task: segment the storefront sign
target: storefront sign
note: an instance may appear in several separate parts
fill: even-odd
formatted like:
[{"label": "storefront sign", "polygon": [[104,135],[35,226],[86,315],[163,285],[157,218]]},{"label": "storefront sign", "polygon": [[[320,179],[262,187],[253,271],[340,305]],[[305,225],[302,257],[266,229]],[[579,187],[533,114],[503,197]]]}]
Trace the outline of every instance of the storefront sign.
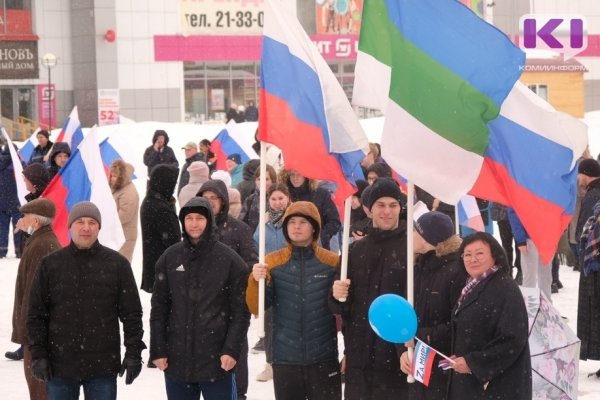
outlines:
[{"label": "storefront sign", "polygon": [[180,0],[180,15],[182,31],[186,35],[261,35],[264,21],[264,17],[263,6],[264,0]]},{"label": "storefront sign", "polygon": [[98,120],[100,126],[106,125],[117,124],[119,123],[120,108],[119,93],[119,89],[98,89]]},{"label": "storefront sign", "polygon": [[46,84],[39,84],[37,87],[38,115],[40,125],[46,129],[52,121],[53,126],[57,126],[56,111],[56,105],[55,86],[53,83],[50,87]]},{"label": "storefront sign", "polygon": [[36,41],[0,41],[0,76],[3,79],[35,79],[39,78],[39,73],[38,50]]},{"label": "storefront sign", "polygon": [[[261,43],[262,37],[254,35],[250,36],[192,36],[186,37],[174,36],[154,36],[154,47],[155,61],[259,61],[261,54]],[[334,60],[355,60],[358,46],[358,35],[314,35],[310,37],[320,52],[327,61]]]}]

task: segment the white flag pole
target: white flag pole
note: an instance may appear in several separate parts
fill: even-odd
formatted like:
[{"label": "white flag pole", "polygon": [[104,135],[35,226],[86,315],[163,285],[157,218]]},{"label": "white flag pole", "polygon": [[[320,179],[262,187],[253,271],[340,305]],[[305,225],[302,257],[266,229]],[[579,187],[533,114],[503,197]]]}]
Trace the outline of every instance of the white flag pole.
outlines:
[{"label": "white flag pole", "polygon": [[[259,223],[258,227],[259,231],[259,263],[264,264],[265,260],[265,235],[266,231],[265,227],[266,219],[266,145],[262,140],[260,143],[260,167],[259,190]],[[265,278],[259,280],[258,316],[258,334],[259,338],[263,338],[265,334],[264,318],[265,308]]]},{"label": "white flag pole", "polygon": [[[411,306],[414,306],[414,274],[413,229],[414,221],[413,223],[414,207],[414,183],[408,180],[407,185],[408,194],[407,192],[407,300]],[[409,359],[413,360],[414,347],[408,347],[408,353]],[[407,383],[414,383],[415,381],[414,377],[410,374],[407,374]]]},{"label": "white flag pole", "polygon": [[459,209],[460,201],[455,205],[455,231],[456,235],[460,236],[459,214]]},{"label": "white flag pole", "polygon": [[[351,214],[351,208],[352,196],[349,196],[344,203],[344,213],[343,230],[342,253],[341,261],[340,280],[345,280],[347,277],[348,255],[349,239],[350,234]],[[339,301],[341,302],[345,302],[347,298],[340,298]]]}]

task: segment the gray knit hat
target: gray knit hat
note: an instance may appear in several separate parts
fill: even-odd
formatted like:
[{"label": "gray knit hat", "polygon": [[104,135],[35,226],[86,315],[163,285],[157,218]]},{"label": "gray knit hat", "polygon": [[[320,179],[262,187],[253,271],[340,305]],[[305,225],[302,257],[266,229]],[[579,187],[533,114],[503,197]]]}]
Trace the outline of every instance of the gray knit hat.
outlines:
[{"label": "gray knit hat", "polygon": [[84,217],[88,217],[93,219],[97,221],[101,228],[101,215],[99,210],[96,205],[91,202],[87,201],[83,201],[78,203],[71,209],[68,220],[68,227],[70,228],[73,222],[80,218]]}]

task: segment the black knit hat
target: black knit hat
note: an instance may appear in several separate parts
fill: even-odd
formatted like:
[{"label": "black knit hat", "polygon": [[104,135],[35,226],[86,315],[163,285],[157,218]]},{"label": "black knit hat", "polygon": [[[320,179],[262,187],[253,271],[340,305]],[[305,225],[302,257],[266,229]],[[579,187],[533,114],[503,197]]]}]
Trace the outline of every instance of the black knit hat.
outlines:
[{"label": "black knit hat", "polygon": [[415,229],[423,238],[426,242],[434,246],[446,240],[455,234],[454,224],[451,218],[445,214],[437,211],[433,211],[422,214],[414,224]]},{"label": "black knit hat", "polygon": [[402,205],[402,193],[398,185],[393,179],[389,178],[378,178],[373,184],[367,199],[363,204],[367,206],[369,210],[371,209],[373,204],[380,198],[385,197],[390,197],[397,200]]},{"label": "black knit hat", "polygon": [[600,165],[597,160],[591,159],[585,159],[579,162],[578,173],[585,175],[589,177],[600,177]]},{"label": "black knit hat", "polygon": [[48,185],[49,181],[49,174],[47,169],[41,164],[37,163],[33,163],[28,166],[23,170],[23,174],[31,183],[33,185],[38,188],[42,188]]},{"label": "black knit hat", "polygon": [[362,192],[361,197],[361,203],[366,206],[369,204],[369,199],[372,189],[372,185],[368,185]]},{"label": "black knit hat", "polygon": [[49,132],[46,130],[41,130],[36,133],[36,137],[38,135],[42,135],[46,137],[48,140],[50,135]]}]

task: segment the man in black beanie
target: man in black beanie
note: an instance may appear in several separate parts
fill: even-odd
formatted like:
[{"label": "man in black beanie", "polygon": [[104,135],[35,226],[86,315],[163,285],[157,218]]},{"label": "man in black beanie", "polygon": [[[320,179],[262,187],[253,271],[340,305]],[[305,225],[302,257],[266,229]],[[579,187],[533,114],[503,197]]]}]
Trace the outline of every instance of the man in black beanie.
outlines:
[{"label": "man in black beanie", "polygon": [[402,193],[396,182],[390,178],[379,178],[370,187],[368,195],[364,196],[364,205],[372,212],[372,228],[367,236],[353,244],[349,254],[348,267],[348,278],[342,281],[337,273],[329,300],[330,309],[333,313],[342,315],[346,348],[345,353],[345,400],[403,398],[408,396],[406,376],[400,369],[400,356],[406,347],[379,340],[369,325],[368,318],[369,306],[380,294],[391,293],[406,297],[406,267],[407,261],[406,246],[406,221],[400,218]]}]

